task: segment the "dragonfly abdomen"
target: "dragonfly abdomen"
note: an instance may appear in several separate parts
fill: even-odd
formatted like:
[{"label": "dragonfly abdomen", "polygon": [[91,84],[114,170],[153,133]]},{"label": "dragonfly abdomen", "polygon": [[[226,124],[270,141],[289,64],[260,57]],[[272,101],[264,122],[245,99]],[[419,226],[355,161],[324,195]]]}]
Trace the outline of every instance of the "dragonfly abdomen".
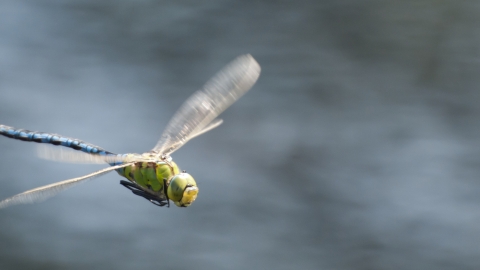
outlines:
[{"label": "dragonfly abdomen", "polygon": [[2,125],[0,125],[0,134],[9,138],[25,141],[41,143],[46,143],[54,145],[59,145],[91,154],[104,155],[104,156],[113,155],[117,155],[104,149],[77,139],[67,137],[52,133],[40,132],[36,131],[32,131],[24,129],[17,129],[13,127]]}]

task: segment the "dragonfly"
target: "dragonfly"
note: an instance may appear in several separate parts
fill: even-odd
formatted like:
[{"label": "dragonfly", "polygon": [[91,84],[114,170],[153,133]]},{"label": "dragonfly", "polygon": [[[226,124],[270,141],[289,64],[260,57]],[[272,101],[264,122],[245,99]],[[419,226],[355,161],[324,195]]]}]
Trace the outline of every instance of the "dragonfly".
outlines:
[{"label": "dragonfly", "polygon": [[158,206],[170,206],[170,200],[178,207],[188,207],[196,200],[199,189],[193,177],[185,171],[180,171],[179,167],[172,159],[171,155],[190,140],[211,130],[221,125],[223,121],[217,117],[250,89],[258,79],[261,69],[259,65],[251,55],[247,54],[238,57],[228,64],[210,79],[203,87],[188,98],[181,106],[169,121],[159,140],[153,149],[143,154],[130,153],[126,154],[116,154],[100,147],[80,140],[56,134],[20,129],[0,124],[0,135],[19,140],[65,147],[55,147],[44,149],[39,152],[40,157],[58,161],[82,163],[108,163],[110,167],[82,176],[35,188],[13,196],[0,201],[0,209],[14,205],[40,202],[56,195],[74,186],[109,172],[115,171],[127,180],[121,180],[120,184],[129,189],[134,194],[144,198]]}]

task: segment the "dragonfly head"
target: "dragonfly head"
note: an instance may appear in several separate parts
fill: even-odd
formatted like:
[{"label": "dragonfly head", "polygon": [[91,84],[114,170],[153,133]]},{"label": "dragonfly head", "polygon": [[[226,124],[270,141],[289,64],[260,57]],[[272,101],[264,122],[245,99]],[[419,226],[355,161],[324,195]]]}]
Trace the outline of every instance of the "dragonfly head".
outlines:
[{"label": "dragonfly head", "polygon": [[167,189],[167,194],[170,200],[172,200],[177,206],[182,207],[187,207],[191,205],[196,198],[198,193],[198,188],[194,179],[191,175],[185,172],[174,175],[170,182]]}]

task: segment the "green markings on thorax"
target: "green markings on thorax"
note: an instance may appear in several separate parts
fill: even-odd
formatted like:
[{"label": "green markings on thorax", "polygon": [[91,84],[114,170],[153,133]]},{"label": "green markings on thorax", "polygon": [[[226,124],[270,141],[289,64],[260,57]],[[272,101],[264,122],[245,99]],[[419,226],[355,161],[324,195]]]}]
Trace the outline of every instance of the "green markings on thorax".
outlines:
[{"label": "green markings on thorax", "polygon": [[163,162],[138,162],[131,166],[125,167],[123,172],[125,177],[129,180],[136,183],[145,188],[150,189],[156,192],[163,192],[163,180],[166,179],[168,183],[174,175],[179,174],[179,169],[177,165],[172,161],[167,163],[162,161]]}]

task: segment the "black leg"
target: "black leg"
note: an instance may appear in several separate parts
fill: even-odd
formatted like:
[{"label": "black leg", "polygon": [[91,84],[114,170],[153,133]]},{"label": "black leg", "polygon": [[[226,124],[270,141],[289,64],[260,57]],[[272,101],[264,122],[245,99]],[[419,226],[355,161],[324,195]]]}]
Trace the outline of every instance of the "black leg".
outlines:
[{"label": "black leg", "polygon": [[163,179],[163,183],[164,185],[163,190],[166,198],[167,204],[168,209],[170,205],[169,203],[169,199],[167,191],[168,186],[167,184],[167,180],[165,179]]},{"label": "black leg", "polygon": [[122,180],[121,179],[120,184],[132,191],[135,195],[142,197],[154,204],[161,207],[167,205],[168,205],[169,208],[169,203],[168,199],[159,198],[159,197],[144,191],[136,184],[128,181]]}]

